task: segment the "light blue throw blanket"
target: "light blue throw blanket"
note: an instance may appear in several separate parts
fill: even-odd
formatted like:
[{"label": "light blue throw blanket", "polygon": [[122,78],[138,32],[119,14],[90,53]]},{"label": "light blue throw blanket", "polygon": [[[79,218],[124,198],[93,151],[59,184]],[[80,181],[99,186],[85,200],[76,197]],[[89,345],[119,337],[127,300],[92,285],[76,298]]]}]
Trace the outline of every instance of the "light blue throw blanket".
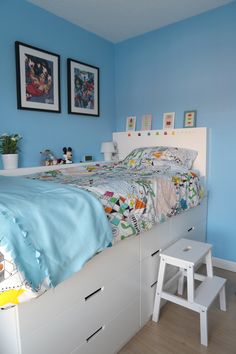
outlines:
[{"label": "light blue throw blanket", "polygon": [[47,276],[51,286],[55,286],[75,272],[81,269],[85,262],[95,254],[108,246],[112,240],[112,231],[101,203],[90,193],[74,187],[49,182],[32,180],[20,177],[0,177],[0,245],[5,246],[10,252],[17,267],[24,274],[32,289],[36,290]]}]

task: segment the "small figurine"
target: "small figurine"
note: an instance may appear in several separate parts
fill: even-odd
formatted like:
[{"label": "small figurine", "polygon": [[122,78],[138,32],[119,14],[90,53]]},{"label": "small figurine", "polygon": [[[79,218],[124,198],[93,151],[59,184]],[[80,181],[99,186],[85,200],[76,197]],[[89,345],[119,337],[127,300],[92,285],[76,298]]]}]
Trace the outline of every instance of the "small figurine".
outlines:
[{"label": "small figurine", "polygon": [[72,159],[72,148],[70,147],[66,148],[65,146],[63,149],[63,159],[65,164],[69,164],[73,162]]},{"label": "small figurine", "polygon": [[59,162],[58,161],[54,154],[53,153],[50,149],[46,149],[43,151],[39,153],[42,155],[42,164],[46,166],[55,165]]}]

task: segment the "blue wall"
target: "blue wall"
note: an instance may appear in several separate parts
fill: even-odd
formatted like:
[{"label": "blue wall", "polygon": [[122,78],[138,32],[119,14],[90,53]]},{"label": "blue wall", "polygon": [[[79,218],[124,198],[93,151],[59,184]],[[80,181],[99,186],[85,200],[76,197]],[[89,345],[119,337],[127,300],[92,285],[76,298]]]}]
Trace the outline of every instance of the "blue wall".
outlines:
[{"label": "blue wall", "polygon": [[[0,0],[0,31],[1,35],[0,46],[0,82],[0,134],[4,132],[16,132],[23,135],[21,159],[21,166],[34,166],[40,163],[40,151],[46,148],[51,148],[60,158],[62,146],[72,146],[74,150],[74,160],[79,161],[84,154],[93,154],[97,159],[101,159],[100,146],[101,141],[111,140],[114,127],[114,45],[107,41],[41,9],[23,0]],[[15,70],[15,58],[14,43],[17,40],[61,55],[61,98],[62,114],[21,110],[17,110]],[[68,57],[100,67],[100,117],[72,115],[67,114],[67,81],[66,61]]]},{"label": "blue wall", "polygon": [[183,127],[183,110],[197,109],[197,126],[207,126],[209,130],[209,202],[208,225],[208,241],[214,244],[214,256],[230,260],[236,261],[236,224],[235,209],[236,194],[234,185],[236,169],[235,159],[236,153],[236,48],[236,2],[231,4],[133,39],[121,43],[116,46],[116,127],[118,131],[125,130],[126,115],[136,115],[138,120],[138,130],[141,126],[141,118],[144,113],[151,113],[153,117],[153,129],[162,129],[162,118],[163,112],[176,111],[176,122],[175,127]]},{"label": "blue wall", "polygon": [[[0,0],[0,31],[1,35],[0,48],[0,76],[1,80],[0,91],[0,132],[17,132],[23,135],[21,159],[21,166],[29,166],[38,165],[40,158],[39,152],[45,148],[51,148],[57,155],[61,155],[61,147],[69,145],[73,147],[75,160],[79,161],[85,153],[89,153],[100,159],[100,143],[105,140],[110,140],[112,131],[116,130],[121,131],[125,129],[127,115],[137,115],[139,129],[141,125],[141,116],[146,113],[153,113],[153,129],[162,128],[162,112],[176,111],[176,127],[183,127],[183,110],[198,109],[197,125],[209,127],[209,192],[208,241],[214,244],[214,255],[221,258],[236,261],[236,231],[234,175],[236,171],[235,162],[236,146],[235,142],[236,126],[236,2],[231,4],[153,32],[121,43],[116,46],[37,7],[23,0]],[[61,55],[61,90],[62,114],[19,110],[16,107],[15,62],[14,44],[15,40],[21,41],[34,46],[57,53]],[[67,114],[66,57],[73,58],[100,67],[100,107],[101,113],[99,118]]]}]

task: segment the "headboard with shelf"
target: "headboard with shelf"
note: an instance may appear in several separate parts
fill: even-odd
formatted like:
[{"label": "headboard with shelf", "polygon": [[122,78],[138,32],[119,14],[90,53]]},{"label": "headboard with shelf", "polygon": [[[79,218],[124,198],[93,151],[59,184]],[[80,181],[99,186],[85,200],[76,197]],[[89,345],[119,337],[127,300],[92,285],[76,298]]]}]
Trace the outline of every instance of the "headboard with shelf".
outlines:
[{"label": "headboard with shelf", "polygon": [[113,133],[113,140],[117,145],[120,160],[124,158],[134,149],[140,147],[162,146],[166,146],[179,147],[193,149],[199,152],[194,164],[193,168],[199,171],[201,176],[206,177],[207,173],[207,128],[203,127],[204,128],[191,128],[168,130],[161,130],[139,131],[121,132]]}]

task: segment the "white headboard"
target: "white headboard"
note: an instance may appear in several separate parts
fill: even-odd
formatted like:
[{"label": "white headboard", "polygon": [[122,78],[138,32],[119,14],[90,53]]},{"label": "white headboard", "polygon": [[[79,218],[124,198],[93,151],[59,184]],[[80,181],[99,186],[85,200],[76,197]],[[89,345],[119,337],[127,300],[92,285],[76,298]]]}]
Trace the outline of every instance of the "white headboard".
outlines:
[{"label": "white headboard", "polygon": [[198,170],[202,176],[206,176],[207,150],[207,128],[203,127],[204,128],[191,128],[168,130],[135,131],[133,132],[121,132],[113,133],[113,141],[117,144],[119,156],[119,160],[125,158],[132,150],[138,147],[163,146],[181,147],[186,148],[193,149],[198,151],[198,155],[194,163],[194,169]]}]

